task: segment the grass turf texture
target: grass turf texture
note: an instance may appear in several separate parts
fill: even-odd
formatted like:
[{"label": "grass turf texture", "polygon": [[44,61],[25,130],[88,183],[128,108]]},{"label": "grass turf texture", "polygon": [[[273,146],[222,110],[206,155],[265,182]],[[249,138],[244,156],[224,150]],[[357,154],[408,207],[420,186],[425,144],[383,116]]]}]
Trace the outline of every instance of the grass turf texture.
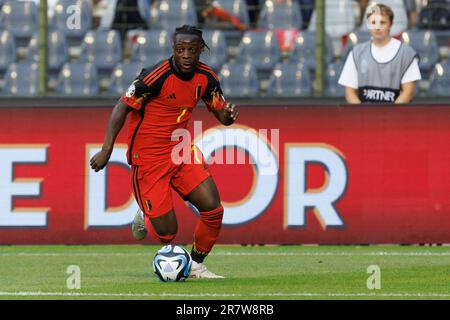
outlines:
[{"label": "grass turf texture", "polygon": [[[137,245],[88,245],[84,246],[0,246],[0,299],[228,299],[418,299],[450,299],[450,247],[398,246],[216,246],[206,262],[209,269],[227,278],[223,279],[190,279],[183,283],[162,283],[153,273],[151,264],[154,255],[161,246]],[[381,290],[371,290],[367,289],[367,279],[372,275],[366,272],[369,265],[378,265],[381,271]],[[81,271],[81,289],[71,290],[67,288],[67,279],[71,276],[66,272],[69,265],[78,265]]]}]

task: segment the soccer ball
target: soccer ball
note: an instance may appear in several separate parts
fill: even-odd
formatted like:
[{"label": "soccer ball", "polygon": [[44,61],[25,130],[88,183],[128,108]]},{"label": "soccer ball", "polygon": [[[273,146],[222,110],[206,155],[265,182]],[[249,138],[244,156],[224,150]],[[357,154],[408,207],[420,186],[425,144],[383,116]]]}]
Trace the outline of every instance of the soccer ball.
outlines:
[{"label": "soccer ball", "polygon": [[166,245],[159,250],[156,254],[153,260],[153,270],[162,282],[170,281],[174,282],[183,281],[188,278],[190,273],[192,261],[190,254],[186,251],[183,247],[175,245]]}]

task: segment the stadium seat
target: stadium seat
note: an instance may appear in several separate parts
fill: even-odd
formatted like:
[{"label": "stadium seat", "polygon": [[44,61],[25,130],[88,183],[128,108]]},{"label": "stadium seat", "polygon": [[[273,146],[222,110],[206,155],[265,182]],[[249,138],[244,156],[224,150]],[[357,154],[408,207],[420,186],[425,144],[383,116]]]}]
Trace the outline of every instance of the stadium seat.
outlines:
[{"label": "stadium seat", "polygon": [[[294,46],[291,53],[289,57],[289,61],[293,63],[302,63],[309,68],[311,73],[313,73],[316,67],[316,33],[309,31],[305,31],[298,33],[295,39]],[[331,63],[333,58],[332,53],[332,45],[330,37],[326,35],[325,62],[327,64]]]},{"label": "stadium seat", "polygon": [[2,94],[17,96],[33,96],[38,95],[39,91],[39,71],[38,64],[33,62],[23,62],[19,63],[12,63],[6,72],[4,79],[4,84]]},{"label": "stadium seat", "polygon": [[[400,34],[408,28],[408,21],[406,9],[403,0],[385,0],[381,3],[390,6],[394,13],[394,21],[393,25],[391,29],[391,36],[395,36]],[[367,20],[364,18],[359,31],[368,31]],[[375,1],[371,1],[367,7],[366,11],[363,16],[366,17],[367,12],[370,7]]]},{"label": "stadium seat", "polygon": [[217,4],[223,9],[237,17],[240,21],[240,22],[244,24],[249,25],[250,22],[249,15],[248,7],[246,1],[242,0],[216,0],[215,3]]},{"label": "stadium seat", "polygon": [[416,50],[420,58],[419,68],[420,68],[423,78],[428,78],[432,70],[436,64],[440,60],[439,48],[435,34],[431,31],[420,31],[416,31],[402,32],[402,40]]},{"label": "stadium seat", "polygon": [[96,30],[98,31],[89,31],[85,36],[81,45],[81,54],[77,61],[78,62],[93,62],[100,72],[106,71],[106,72],[110,73],[117,63],[122,60],[122,51],[121,40],[118,31],[115,30],[105,31]]},{"label": "stadium seat", "polygon": [[0,31],[0,76],[2,76],[9,66],[16,61],[16,48],[14,38],[12,34],[8,30]]},{"label": "stadium seat", "polygon": [[[356,22],[355,20],[355,16],[353,12],[352,3],[353,0],[326,0],[325,5],[325,25],[326,33],[333,39],[340,40],[342,36],[347,34],[355,29]],[[312,15],[308,30],[311,31],[316,31],[316,15],[315,10]]]},{"label": "stadium seat", "polygon": [[56,92],[58,95],[73,96],[89,96],[99,94],[99,86],[97,76],[97,71],[95,65],[91,63],[66,63],[63,67],[58,78],[56,88]]},{"label": "stadium seat", "polygon": [[31,1],[8,1],[2,6],[0,16],[0,29],[5,29],[11,32],[14,36],[16,40],[16,45],[20,46],[24,44],[26,45],[31,37],[36,32],[38,25],[38,16],[37,7],[35,3]]},{"label": "stadium seat", "polygon": [[144,66],[141,62],[130,62],[128,63],[119,63],[116,67],[112,72],[111,77],[111,81],[108,87],[107,93],[114,95],[120,95],[124,93],[134,80],[141,71]]},{"label": "stadium seat", "polygon": [[327,66],[327,68],[325,76],[325,94],[326,96],[335,97],[345,97],[345,87],[338,84],[338,80],[342,71],[343,67],[343,64],[333,63],[332,63]]},{"label": "stadium seat", "polygon": [[173,30],[177,27],[186,24],[193,25],[197,25],[198,22],[196,10],[192,0],[162,0],[157,3],[157,7],[153,12],[151,27],[153,29]]},{"label": "stadium seat", "polygon": [[273,71],[269,81],[267,94],[270,96],[283,97],[299,97],[312,95],[312,83],[308,68],[301,63],[296,63],[286,62],[282,64],[278,64]]},{"label": "stadium seat", "polygon": [[[54,72],[59,72],[60,68],[69,60],[68,47],[64,36],[61,32],[57,31],[50,31],[48,35],[48,65],[49,71]],[[38,36],[35,34],[31,39],[26,53],[25,60],[30,61],[38,62],[39,59]]]},{"label": "stadium seat", "polygon": [[256,97],[258,93],[259,89],[259,82],[257,76],[256,71],[254,67],[251,63],[238,63],[233,63],[225,64],[221,69],[218,75],[221,83],[221,87],[225,96],[228,97],[251,98]]},{"label": "stadium seat", "polygon": [[448,97],[450,90],[450,62],[448,61],[444,63],[438,63],[435,67],[431,74],[430,79],[430,84],[428,92],[428,96],[433,96]]},{"label": "stadium seat", "polygon": [[351,32],[348,36],[346,45],[342,53],[342,58],[346,59],[348,54],[353,48],[356,45],[371,40],[371,36],[370,32],[366,31],[360,31],[356,32]]},{"label": "stadium seat", "polygon": [[[86,0],[58,0],[55,6],[53,16],[49,23],[50,28],[61,31],[66,37],[69,43],[69,44],[76,43],[78,44],[84,37],[88,30],[90,30],[92,26],[92,15],[89,2]],[[72,8],[78,8],[80,14],[79,19],[80,20],[74,19],[74,14],[77,11]]]},{"label": "stadium seat", "polygon": [[203,37],[210,50],[206,49],[201,56],[201,61],[206,64],[210,66],[217,73],[225,62],[226,63],[228,55],[227,54],[228,47],[226,42],[224,33],[219,30],[205,30],[203,33]]},{"label": "stadium seat", "polygon": [[273,0],[268,0],[264,2],[264,3],[259,16],[257,24],[261,28],[277,29],[296,28],[300,29],[302,25],[302,18],[300,8],[297,0],[287,0],[282,2]]},{"label": "stadium seat", "polygon": [[272,31],[246,31],[238,48],[237,59],[238,62],[247,62],[251,63],[255,66],[257,71],[272,71],[274,67],[280,60],[280,51],[276,36]]},{"label": "stadium seat", "polygon": [[145,64],[149,66],[154,65],[160,61],[166,59],[171,56],[172,52],[172,42],[171,37],[169,32],[165,30],[143,30],[138,32],[136,38],[135,42],[131,46],[131,53],[130,60],[134,62],[140,62]]}]

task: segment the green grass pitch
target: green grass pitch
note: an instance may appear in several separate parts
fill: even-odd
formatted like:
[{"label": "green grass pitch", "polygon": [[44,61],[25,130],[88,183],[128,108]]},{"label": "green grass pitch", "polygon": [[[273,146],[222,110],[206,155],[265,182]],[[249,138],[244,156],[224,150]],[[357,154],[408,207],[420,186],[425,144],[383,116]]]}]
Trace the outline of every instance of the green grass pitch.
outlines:
[{"label": "green grass pitch", "polygon": [[[258,299],[446,299],[450,299],[450,247],[408,246],[216,246],[206,261],[209,269],[227,278],[211,280],[190,279],[183,283],[161,283],[153,273],[151,265],[154,254],[162,246],[136,245],[104,245],[62,246],[0,246],[0,299],[195,299]],[[66,272],[71,264],[80,267],[80,289],[68,289],[67,280],[72,274]],[[380,289],[371,289],[367,287],[368,278],[376,275],[367,272],[370,265],[379,266]]]}]

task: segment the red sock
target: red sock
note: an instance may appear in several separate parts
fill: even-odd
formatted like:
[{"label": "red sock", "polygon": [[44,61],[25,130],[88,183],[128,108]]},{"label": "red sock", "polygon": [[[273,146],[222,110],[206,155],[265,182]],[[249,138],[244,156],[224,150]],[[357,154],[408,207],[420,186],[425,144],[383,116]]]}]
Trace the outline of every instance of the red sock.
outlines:
[{"label": "red sock", "polygon": [[193,259],[197,262],[202,262],[204,258],[210,252],[218,237],[221,229],[223,214],[223,208],[221,205],[220,207],[210,211],[206,212],[200,212],[200,219],[197,224],[194,235],[194,239],[193,252],[196,259]]}]

